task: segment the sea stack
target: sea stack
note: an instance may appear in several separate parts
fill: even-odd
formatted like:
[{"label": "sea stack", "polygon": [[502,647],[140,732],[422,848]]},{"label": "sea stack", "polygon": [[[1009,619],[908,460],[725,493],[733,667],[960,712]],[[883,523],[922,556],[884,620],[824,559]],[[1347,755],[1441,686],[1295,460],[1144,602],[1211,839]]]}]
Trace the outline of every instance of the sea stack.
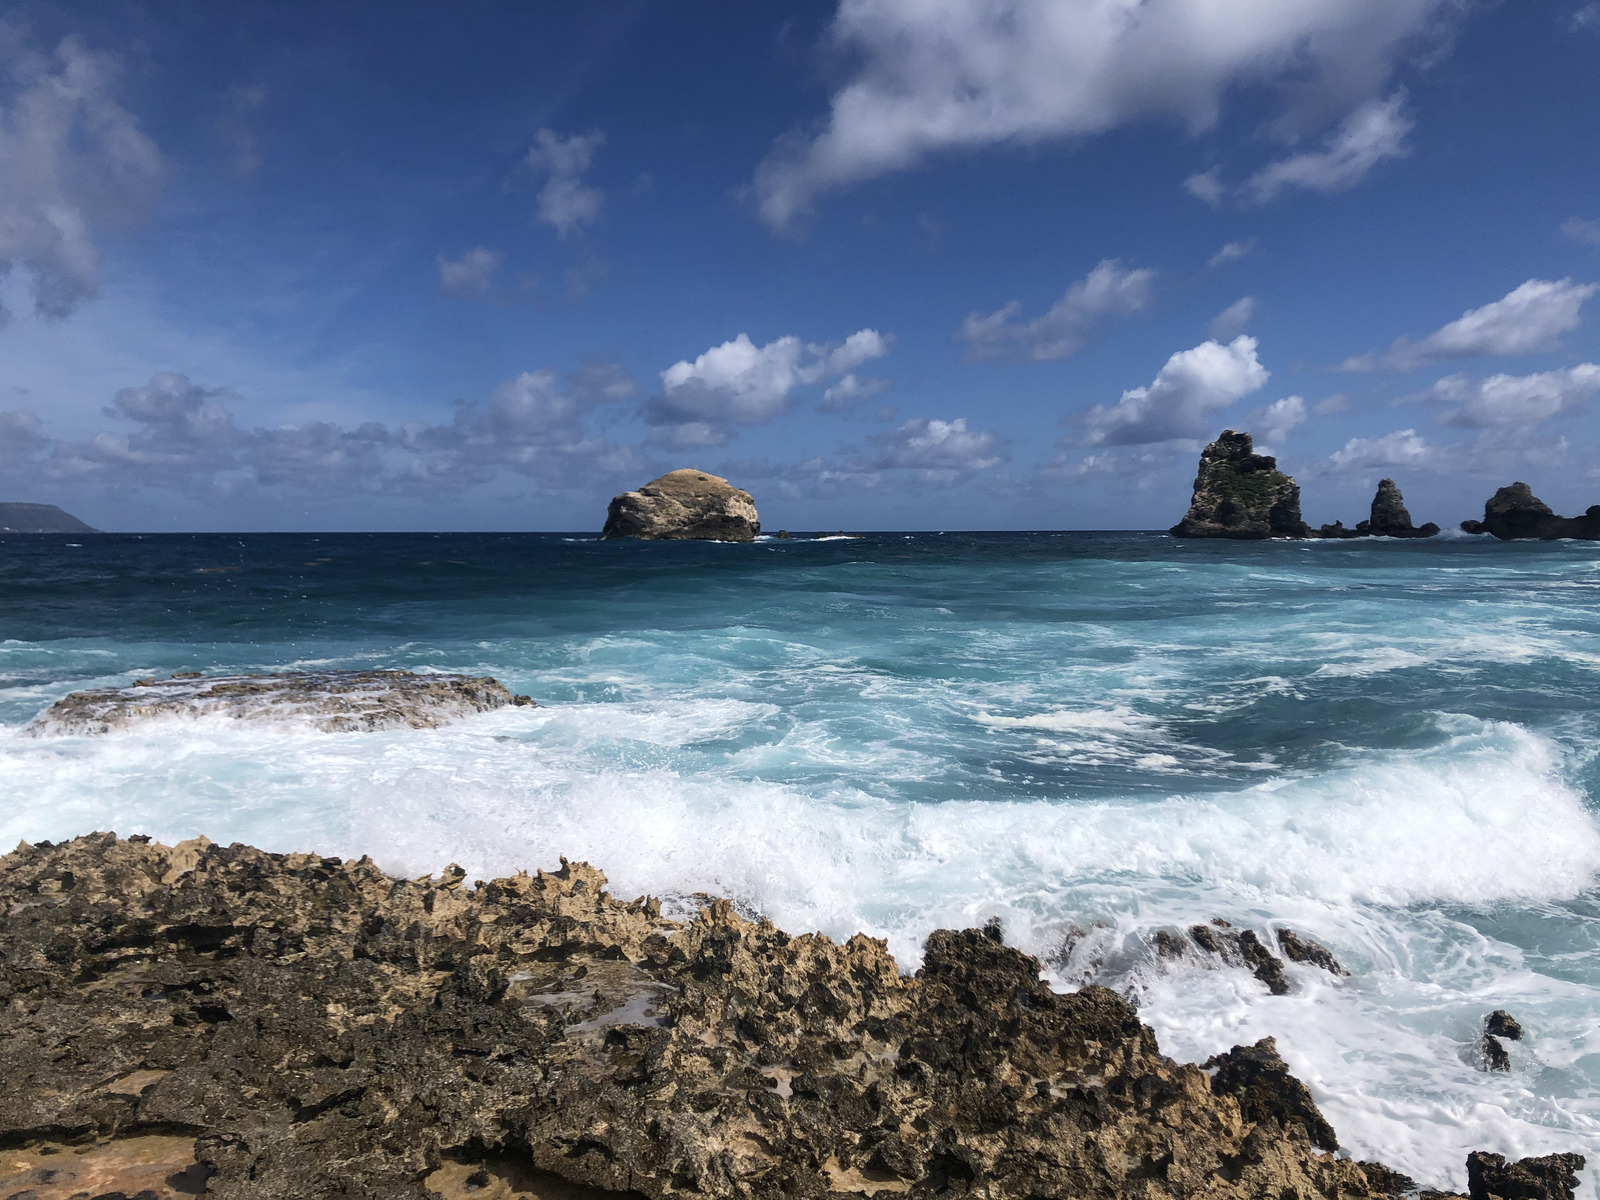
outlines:
[{"label": "sea stack", "polygon": [[1484,516],[1481,521],[1466,520],[1461,523],[1461,530],[1473,534],[1488,533],[1501,540],[1537,539],[1546,540],[1569,538],[1584,540],[1600,540],[1600,505],[1590,506],[1582,517],[1569,518],[1560,516],[1535,496],[1527,483],[1519,481],[1501,488],[1486,502]]},{"label": "sea stack", "polygon": [[1278,470],[1275,457],[1255,454],[1250,433],[1226,430],[1202,452],[1190,508],[1182,520],[1169,531],[1174,537],[1197,538],[1259,539],[1278,537],[1297,538],[1313,536],[1301,516],[1299,487],[1291,477]]},{"label": "sea stack", "polygon": [[636,490],[618,495],[611,500],[602,536],[607,539],[628,537],[657,540],[706,540],[748,542],[760,534],[760,522],[752,496],[723,478],[695,468],[673,470]]},{"label": "sea stack", "polygon": [[1425,538],[1435,536],[1439,531],[1439,526],[1431,521],[1420,527],[1413,526],[1411,516],[1405,506],[1401,492],[1393,479],[1386,478],[1380,481],[1370,509],[1370,519],[1359,523],[1354,529],[1348,529],[1339,521],[1320,527],[1319,536],[1326,538],[1357,538],[1373,536],[1400,538]]},{"label": "sea stack", "polygon": [[98,531],[55,505],[24,502],[0,502],[0,533],[60,533],[71,534],[94,533]]}]

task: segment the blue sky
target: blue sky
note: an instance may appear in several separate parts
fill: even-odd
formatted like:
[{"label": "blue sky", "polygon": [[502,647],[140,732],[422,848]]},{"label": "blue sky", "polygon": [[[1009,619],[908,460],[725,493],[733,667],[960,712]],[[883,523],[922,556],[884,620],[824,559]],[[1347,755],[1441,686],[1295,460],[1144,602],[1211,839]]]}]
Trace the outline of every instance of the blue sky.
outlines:
[{"label": "blue sky", "polygon": [[1522,478],[1561,512],[1600,502],[1600,130],[1600,2],[1454,0],[846,0],[838,5],[21,3],[0,20],[0,498],[55,501],[103,529],[592,529],[611,495],[679,465],[713,470],[752,490],[769,528],[1146,528],[1170,525],[1186,507],[1198,447],[1224,427],[1251,429],[1301,481],[1307,519],[1356,521],[1382,475],[1399,480],[1417,521],[1459,522],[1498,485]]}]

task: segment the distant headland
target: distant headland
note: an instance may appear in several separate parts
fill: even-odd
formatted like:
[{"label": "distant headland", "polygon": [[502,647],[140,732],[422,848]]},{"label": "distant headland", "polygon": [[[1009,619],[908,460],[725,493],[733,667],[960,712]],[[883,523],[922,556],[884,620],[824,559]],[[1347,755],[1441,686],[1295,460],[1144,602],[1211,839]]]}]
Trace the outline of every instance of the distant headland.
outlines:
[{"label": "distant headland", "polygon": [[55,505],[23,502],[0,502],[0,533],[64,533],[71,534],[100,532]]}]

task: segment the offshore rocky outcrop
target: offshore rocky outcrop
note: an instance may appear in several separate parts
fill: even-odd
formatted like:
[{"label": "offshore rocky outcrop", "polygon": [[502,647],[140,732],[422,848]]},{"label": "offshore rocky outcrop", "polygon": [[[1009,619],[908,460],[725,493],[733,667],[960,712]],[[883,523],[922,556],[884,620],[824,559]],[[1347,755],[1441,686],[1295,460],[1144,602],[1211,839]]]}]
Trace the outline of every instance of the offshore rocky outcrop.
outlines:
[{"label": "offshore rocky outcrop", "polygon": [[1385,478],[1379,484],[1371,506],[1369,519],[1358,523],[1354,529],[1348,529],[1339,521],[1321,526],[1318,534],[1325,538],[1356,538],[1374,536],[1401,538],[1425,538],[1434,536],[1441,530],[1437,524],[1430,522],[1420,527],[1414,526],[1399,489],[1394,480]]},{"label": "offshore rocky outcrop", "polygon": [[725,479],[696,469],[680,469],[669,472],[636,490],[613,497],[602,533],[603,538],[626,538],[750,542],[760,533],[760,520],[751,494],[733,486]]},{"label": "offshore rocky outcrop", "polygon": [[1301,516],[1299,487],[1292,478],[1278,469],[1275,457],[1255,454],[1250,433],[1226,430],[1202,452],[1190,508],[1182,520],[1169,531],[1174,537],[1201,538],[1257,539],[1280,537],[1301,538],[1313,535]]},{"label": "offshore rocky outcrop", "polygon": [[0,533],[64,533],[69,534],[94,533],[98,531],[55,505],[24,502],[0,502]]},{"label": "offshore rocky outcrop", "polygon": [[1486,503],[1483,519],[1462,521],[1460,529],[1471,534],[1488,533],[1501,540],[1537,539],[1548,540],[1567,538],[1586,540],[1600,540],[1600,505],[1590,506],[1582,517],[1571,518],[1559,516],[1533,494],[1528,484],[1520,481],[1498,489]]},{"label": "offshore rocky outcrop", "polygon": [[[0,1195],[83,1192],[252,1198],[534,1196],[557,1200],[933,1197],[1231,1198],[1359,1200],[1404,1193],[1414,1182],[1380,1165],[1335,1158],[1336,1135],[1267,1039],[1194,1066],[1166,1059],[1127,1001],[1097,986],[1058,995],[1039,980],[1039,962],[1002,944],[998,929],[935,932],[916,976],[903,977],[880,941],[789,935],[712,900],[688,923],[664,919],[655,901],[611,898],[601,873],[583,864],[466,887],[462,871],[411,881],[389,879],[371,863],[188,842],[175,847],[99,833],[59,845],[21,846],[0,863],[0,1146]],[[1570,1200],[1580,1155],[1506,1161],[1482,1154],[1470,1168],[1475,1198]]]},{"label": "offshore rocky outcrop", "polygon": [[128,687],[95,689],[70,693],[41,713],[27,728],[35,735],[95,735],[154,719],[222,716],[234,719],[301,722],[328,733],[438,727],[469,714],[534,703],[529,697],[514,694],[492,677],[451,673],[423,674],[397,670],[332,670],[267,674],[209,676],[187,672],[165,680],[143,679]]}]

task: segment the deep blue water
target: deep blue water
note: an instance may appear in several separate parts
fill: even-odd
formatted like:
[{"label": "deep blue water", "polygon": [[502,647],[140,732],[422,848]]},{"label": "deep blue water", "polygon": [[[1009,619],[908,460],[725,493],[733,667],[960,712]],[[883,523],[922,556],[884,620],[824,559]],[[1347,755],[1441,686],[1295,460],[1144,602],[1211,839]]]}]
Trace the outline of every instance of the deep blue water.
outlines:
[{"label": "deep blue water", "polygon": [[[1522,1153],[1600,1148],[1600,545],[1442,538],[1424,542],[1210,543],[1139,533],[921,534],[743,544],[600,543],[586,537],[493,534],[8,537],[0,551],[0,838],[58,838],[99,828],[372,856],[395,872],[423,873],[457,860],[477,876],[587,857],[625,894],[720,892],[792,929],[882,935],[909,966],[930,929],[1002,917],[1008,939],[1039,955],[1062,986],[1093,979],[1134,994],[1169,1054],[1196,1058],[1269,1033],[1312,1086],[1349,1149],[1459,1186],[1467,1147]],[[93,739],[24,736],[22,726],[66,691],[182,671],[272,670],[313,665],[487,672],[542,702],[427,732],[327,735],[291,727],[179,722]],[[1242,972],[1160,963],[1146,949],[1150,932],[1218,916],[1264,930],[1286,923],[1329,944],[1354,972],[1347,981],[1293,967],[1294,994],[1276,998]],[[1483,1013],[1506,1006],[1531,1030],[1508,1076],[1478,1071],[1470,1048]]]}]

